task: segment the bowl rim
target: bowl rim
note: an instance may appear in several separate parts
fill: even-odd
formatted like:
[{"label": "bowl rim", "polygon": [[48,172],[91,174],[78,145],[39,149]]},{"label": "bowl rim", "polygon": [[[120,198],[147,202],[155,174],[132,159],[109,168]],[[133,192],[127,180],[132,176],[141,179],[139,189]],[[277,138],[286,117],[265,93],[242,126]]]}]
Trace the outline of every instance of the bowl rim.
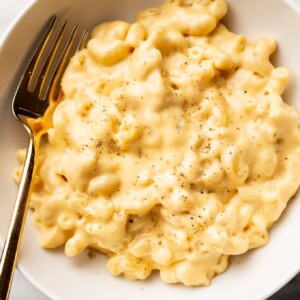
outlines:
[{"label": "bowl rim", "polygon": [[[1,55],[3,47],[4,47],[6,42],[11,34],[13,30],[18,23],[27,13],[31,8],[38,0],[29,0],[13,19],[14,20],[10,21],[8,25],[4,31],[0,39],[0,55]],[[51,299],[56,299],[56,296],[52,295],[51,292],[38,283],[35,278],[30,275],[22,266],[18,264],[17,260],[16,268],[23,277],[36,289],[46,297],[50,298]],[[0,236],[0,240],[1,252],[4,245],[5,241]],[[2,97],[4,94],[8,87],[7,87],[1,92],[3,92]]]},{"label": "bowl rim", "polygon": [[38,0],[28,0],[29,2],[24,5],[24,6],[17,14],[13,19],[14,20],[10,21],[8,25],[4,31],[1,38],[0,39],[0,53],[1,55],[1,51],[6,42],[14,27],[15,27],[22,17],[26,16],[25,15],[30,9]]},{"label": "bowl rim", "polygon": [[[24,6],[10,22],[4,31],[0,39],[0,56],[2,52],[2,49],[5,45],[12,32],[15,27],[20,21],[28,13],[35,3],[36,3],[40,0],[29,0]],[[27,281],[31,284],[46,297],[54,300],[58,299],[56,295],[54,295],[44,286],[37,281],[35,277],[32,276],[28,270],[21,265],[17,264],[16,269],[24,276]],[[280,284],[274,284],[274,287],[267,292],[263,290],[260,295],[257,295],[255,299],[265,299],[273,295],[283,287],[291,280],[300,272],[300,265],[295,264],[294,270],[289,273],[284,280],[279,280]],[[297,11],[300,19],[300,1],[294,0],[283,0],[287,5],[291,6],[293,10]],[[0,246],[3,247],[5,241],[0,237]],[[7,88],[6,88],[1,92],[5,92]]]}]

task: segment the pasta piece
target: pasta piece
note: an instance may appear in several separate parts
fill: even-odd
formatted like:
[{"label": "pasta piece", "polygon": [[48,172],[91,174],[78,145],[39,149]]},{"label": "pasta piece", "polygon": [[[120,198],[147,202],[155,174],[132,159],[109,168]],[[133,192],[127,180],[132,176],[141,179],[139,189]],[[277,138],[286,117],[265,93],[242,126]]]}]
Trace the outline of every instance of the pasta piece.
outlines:
[{"label": "pasta piece", "polygon": [[[30,206],[34,211],[32,221],[40,232],[40,245],[45,248],[53,248],[65,245],[66,256],[74,256],[91,247],[109,256],[107,268],[115,276],[121,275],[130,280],[142,280],[147,278],[153,270],[159,270],[162,281],[190,286],[208,286],[213,278],[226,270],[229,256],[242,254],[252,248],[264,246],[269,240],[268,230],[277,220],[300,185],[300,119],[294,108],[284,103],[282,98],[290,76],[286,68],[273,66],[269,58],[276,48],[276,43],[272,37],[262,37],[255,41],[229,31],[220,21],[227,11],[225,0],[168,0],[163,4],[140,13],[133,24],[121,21],[106,22],[96,27],[86,48],[78,52],[71,60],[62,80],[63,97],[50,117],[34,122],[37,127],[45,122],[50,128],[40,142],[36,173],[33,183]],[[21,165],[15,169],[14,178],[18,183],[25,159],[25,149],[16,153]]]}]

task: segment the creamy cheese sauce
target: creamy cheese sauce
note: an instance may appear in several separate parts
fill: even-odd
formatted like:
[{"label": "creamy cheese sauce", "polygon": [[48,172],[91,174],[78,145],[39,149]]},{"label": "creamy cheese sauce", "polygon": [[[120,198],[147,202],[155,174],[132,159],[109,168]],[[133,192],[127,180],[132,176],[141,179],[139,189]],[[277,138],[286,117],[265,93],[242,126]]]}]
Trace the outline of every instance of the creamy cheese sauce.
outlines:
[{"label": "creamy cheese sauce", "polygon": [[[133,24],[120,21],[105,23],[96,27],[86,48],[74,56],[62,80],[63,98],[54,111],[51,127],[42,141],[39,151],[39,160],[31,198],[31,206],[34,211],[33,222],[41,233],[40,245],[46,248],[54,248],[64,244],[66,255],[74,257],[89,246],[109,255],[107,267],[114,276],[122,274],[129,279],[146,279],[154,268],[159,270],[162,280],[169,283],[181,282],[186,285],[208,285],[213,277],[226,269],[229,255],[237,255],[266,244],[268,240],[268,229],[280,216],[290,198],[295,194],[300,182],[300,143],[299,117],[295,109],[284,103],[281,96],[288,82],[290,72],[284,67],[275,68],[268,59],[277,47],[271,36],[252,41],[231,32],[219,21],[227,12],[226,2],[222,0],[190,1],[170,0],[161,6],[141,12]],[[23,163],[25,151],[17,153]],[[18,168],[14,176],[18,179],[22,168]]]}]

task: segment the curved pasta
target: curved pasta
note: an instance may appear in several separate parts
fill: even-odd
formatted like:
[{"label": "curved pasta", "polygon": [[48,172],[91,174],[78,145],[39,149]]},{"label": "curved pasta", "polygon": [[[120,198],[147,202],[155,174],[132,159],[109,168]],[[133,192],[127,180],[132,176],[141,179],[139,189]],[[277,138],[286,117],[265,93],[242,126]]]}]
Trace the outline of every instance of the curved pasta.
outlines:
[{"label": "curved pasta", "polygon": [[[58,105],[49,124],[53,124],[41,142],[36,174],[33,184],[30,207],[34,210],[33,222],[41,234],[40,243],[42,247],[53,248],[65,244],[66,255],[75,256],[90,246],[108,255],[107,269],[114,275],[123,275],[130,280],[147,278],[154,269],[159,270],[162,280],[169,283],[181,282],[186,285],[208,285],[212,278],[227,268],[229,256],[244,253],[249,249],[265,245],[268,240],[268,230],[279,217],[300,184],[300,126],[299,115],[294,109],[283,102],[282,95],[289,81],[289,71],[283,67],[274,68],[268,57],[277,49],[274,39],[267,37],[252,42],[242,35],[230,32],[219,20],[228,12],[225,0],[168,0],[164,5],[141,12],[133,24],[120,21],[104,23],[96,27],[86,48],[73,57],[62,79],[63,99]],[[18,151],[18,159],[24,164],[25,150]],[[22,166],[15,169],[14,178],[19,181]]]}]

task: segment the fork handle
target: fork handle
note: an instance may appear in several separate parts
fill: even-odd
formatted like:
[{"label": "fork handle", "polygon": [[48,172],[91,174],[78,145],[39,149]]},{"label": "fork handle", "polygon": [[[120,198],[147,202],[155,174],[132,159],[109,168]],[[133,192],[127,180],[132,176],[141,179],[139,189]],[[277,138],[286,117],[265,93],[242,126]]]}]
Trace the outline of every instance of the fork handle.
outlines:
[{"label": "fork handle", "polygon": [[21,239],[24,227],[29,204],[29,196],[33,173],[36,154],[35,149],[35,140],[31,134],[26,157],[26,158],[19,188],[14,209],[13,212],[7,236],[0,259],[0,300],[4,300],[8,299],[18,254],[21,242]]}]

